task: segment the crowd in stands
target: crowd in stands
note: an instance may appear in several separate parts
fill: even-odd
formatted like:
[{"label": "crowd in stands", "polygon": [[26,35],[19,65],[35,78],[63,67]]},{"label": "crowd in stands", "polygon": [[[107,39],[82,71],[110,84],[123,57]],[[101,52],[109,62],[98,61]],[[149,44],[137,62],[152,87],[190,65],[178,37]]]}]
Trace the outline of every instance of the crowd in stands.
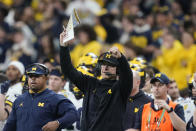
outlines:
[{"label": "crowd in stands", "polygon": [[[124,54],[129,63],[131,69],[138,72],[140,77],[140,83],[139,88],[153,99],[153,94],[151,90],[152,86],[150,82],[154,75],[160,72],[166,74],[170,80],[169,87],[172,90],[167,94],[169,99],[183,105],[184,109],[186,123],[188,123],[194,113],[194,94],[190,95],[194,86],[194,74],[196,70],[196,0],[106,0],[0,0],[0,72],[4,77],[8,77],[8,81],[11,81],[8,74],[8,68],[13,61],[21,62],[25,69],[32,63],[41,63],[47,66],[51,74],[62,78],[58,90],[53,88],[56,83],[50,82],[55,78],[50,77],[48,84],[48,88],[70,99],[77,109],[81,112],[83,93],[71,82],[62,73],[60,67],[60,47],[59,36],[63,29],[63,25],[66,26],[70,16],[73,12],[73,9],[76,9],[81,22],[74,30],[75,34],[75,39],[74,43],[70,45],[70,54],[73,66],[79,71],[87,75],[101,79],[97,63],[100,55],[108,50],[112,47],[117,47],[120,52]],[[79,119],[76,123],[78,129],[80,129]],[[28,85],[23,77],[24,82],[22,86]],[[3,93],[6,97],[7,88]],[[176,87],[176,91],[172,92]]]}]

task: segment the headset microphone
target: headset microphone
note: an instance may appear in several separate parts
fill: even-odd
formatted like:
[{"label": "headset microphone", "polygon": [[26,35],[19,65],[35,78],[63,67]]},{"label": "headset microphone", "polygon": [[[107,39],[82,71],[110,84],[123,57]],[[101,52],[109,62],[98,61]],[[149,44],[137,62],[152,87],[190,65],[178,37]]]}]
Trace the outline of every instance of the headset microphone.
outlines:
[{"label": "headset microphone", "polygon": [[116,74],[111,74],[113,73],[106,72],[105,75],[112,76],[116,76]]}]

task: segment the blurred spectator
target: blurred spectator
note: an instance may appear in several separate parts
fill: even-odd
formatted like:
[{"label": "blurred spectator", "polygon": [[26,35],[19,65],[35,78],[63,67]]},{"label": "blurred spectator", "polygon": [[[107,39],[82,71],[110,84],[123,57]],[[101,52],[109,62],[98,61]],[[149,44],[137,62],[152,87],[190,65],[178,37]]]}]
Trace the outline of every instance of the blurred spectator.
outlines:
[{"label": "blurred spectator", "polygon": [[[187,124],[187,131],[195,131],[196,129],[196,107],[194,110],[194,113],[192,117]],[[193,86],[191,90],[192,98],[194,101],[195,107],[196,105],[196,98],[195,100],[196,96],[196,73],[193,74],[192,86]]]},{"label": "blurred spectator", "polygon": [[117,27],[113,25],[115,18],[115,14],[113,14],[109,12],[109,13],[106,14],[100,17],[100,18],[101,23],[105,29],[107,33],[107,36],[105,42],[109,44],[111,44],[115,42],[118,42],[119,36],[119,32]]},{"label": "blurred spectator", "polygon": [[2,121],[7,120],[8,117],[12,110],[12,106],[15,100],[18,96],[22,94],[23,86],[22,88],[22,83],[20,81],[25,70],[23,64],[21,62],[15,61],[11,61],[13,62],[10,62],[7,68],[6,73],[7,78],[8,76],[8,81],[3,82],[0,87],[1,92],[0,95],[0,120]]},{"label": "blurred spectator", "polygon": [[[162,72],[163,72],[169,76],[169,78],[172,78],[176,80],[178,84],[177,76],[178,77],[179,77],[179,73],[178,75],[179,69],[178,60],[179,56],[179,52],[183,47],[180,41],[176,40],[173,34],[169,33],[170,32],[165,32],[163,35],[163,43],[161,47],[160,52],[156,52],[155,57],[156,57],[153,62],[153,66],[154,66],[160,70]],[[184,85],[179,85],[180,90],[183,86]]]},{"label": "blurred spectator", "polygon": [[49,70],[50,71],[56,67],[60,66],[59,63],[56,62],[55,59],[52,58],[48,59],[50,58],[45,58],[45,60],[44,58],[42,62],[46,67],[47,65],[47,67]]},{"label": "blurred spectator", "polygon": [[0,25],[4,28],[5,32],[8,32],[6,33],[10,32],[10,27],[7,22],[4,21],[6,16],[8,15],[9,10],[6,6],[1,3],[0,4]]},{"label": "blurred spectator", "polygon": [[121,35],[119,41],[120,43],[124,44],[129,40],[129,36],[130,34],[133,30],[133,18],[130,16],[124,16],[122,19],[122,30]]},{"label": "blurred spectator", "polygon": [[171,98],[172,101],[177,103],[183,106],[185,115],[185,119],[186,123],[188,122],[193,115],[194,111],[193,109],[195,106],[193,100],[192,100],[189,98],[182,98],[180,95],[180,94],[177,84],[173,79],[172,82],[171,80],[168,86],[168,94]]},{"label": "blurred spectator", "polygon": [[[180,84],[179,89],[181,90],[187,87],[188,86],[187,84],[190,77],[194,72],[196,68],[196,60],[194,59],[196,56],[196,45],[194,43],[193,37],[188,33],[187,32],[183,32],[181,37],[183,46],[184,47],[179,50],[178,57],[176,59],[178,60],[178,64],[177,62],[174,74],[175,72],[174,77],[177,82],[179,86]],[[176,69],[179,68],[178,71]]]},{"label": "blurred spectator", "polygon": [[107,37],[107,33],[101,22],[101,19],[100,19],[102,15],[105,15],[108,11],[106,9],[102,9],[102,10],[96,13],[95,22],[94,29],[97,35],[97,39],[101,42],[104,42],[105,41]]},{"label": "blurred spectator", "polygon": [[179,2],[175,1],[171,3],[171,9],[173,17],[173,22],[174,26],[179,27],[181,25],[185,18],[184,19],[184,15],[181,5],[180,6]]},{"label": "blurred spectator", "polygon": [[39,44],[38,47],[39,51],[38,49],[39,52],[38,53],[38,60],[45,58],[49,58],[50,59],[55,57],[56,53],[56,51],[54,47],[54,40],[52,35],[47,33],[42,36],[41,37],[38,44]]},{"label": "blurred spectator", "polygon": [[152,46],[152,34],[150,24],[149,26],[146,22],[146,18],[145,20],[146,16],[141,12],[138,12],[135,17],[134,23],[133,30],[130,34],[130,43],[133,48],[133,49],[137,49],[135,50],[137,54],[137,55],[141,55],[146,56],[144,57],[148,60],[146,61],[151,61],[152,55],[153,49],[154,51],[154,46]]},{"label": "blurred spectator", "polygon": [[12,41],[13,39],[13,46],[7,51],[6,58],[6,63],[4,63],[5,67],[7,63],[8,62],[12,60],[18,60],[22,62],[25,66],[29,64],[31,64],[32,61],[36,54],[35,50],[33,49],[31,44],[29,40],[25,36],[21,29],[16,28],[15,30],[14,28],[13,36]]},{"label": "blurred spectator", "polygon": [[8,39],[7,41],[7,36],[8,34],[3,27],[0,26],[0,70],[2,70],[3,66],[2,68],[1,65],[5,62],[6,56],[6,54],[7,50],[11,48],[12,44]]},{"label": "blurred spectator", "polygon": [[77,43],[77,44],[71,52],[71,56],[73,65],[76,67],[80,57],[83,56],[88,53],[91,52],[98,56],[100,53],[102,47],[101,44],[96,41],[96,38],[97,36],[95,32],[91,26],[87,25],[80,25],[82,26],[78,27],[76,34],[79,41],[79,43]]}]

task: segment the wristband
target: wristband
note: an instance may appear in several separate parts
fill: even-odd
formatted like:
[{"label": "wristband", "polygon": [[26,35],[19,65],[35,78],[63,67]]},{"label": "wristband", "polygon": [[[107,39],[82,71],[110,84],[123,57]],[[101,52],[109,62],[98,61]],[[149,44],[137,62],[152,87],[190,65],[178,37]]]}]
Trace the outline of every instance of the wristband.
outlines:
[{"label": "wristband", "polygon": [[170,113],[173,112],[173,108],[171,107],[169,111],[166,112]]}]

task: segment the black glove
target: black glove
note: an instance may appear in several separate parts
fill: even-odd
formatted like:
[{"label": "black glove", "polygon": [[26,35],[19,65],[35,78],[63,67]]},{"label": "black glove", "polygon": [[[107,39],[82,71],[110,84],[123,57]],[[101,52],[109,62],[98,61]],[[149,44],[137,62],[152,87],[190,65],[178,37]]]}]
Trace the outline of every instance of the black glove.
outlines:
[{"label": "black glove", "polygon": [[10,86],[10,81],[5,81],[5,82],[0,84],[0,88],[1,94],[5,94],[8,90]]}]

